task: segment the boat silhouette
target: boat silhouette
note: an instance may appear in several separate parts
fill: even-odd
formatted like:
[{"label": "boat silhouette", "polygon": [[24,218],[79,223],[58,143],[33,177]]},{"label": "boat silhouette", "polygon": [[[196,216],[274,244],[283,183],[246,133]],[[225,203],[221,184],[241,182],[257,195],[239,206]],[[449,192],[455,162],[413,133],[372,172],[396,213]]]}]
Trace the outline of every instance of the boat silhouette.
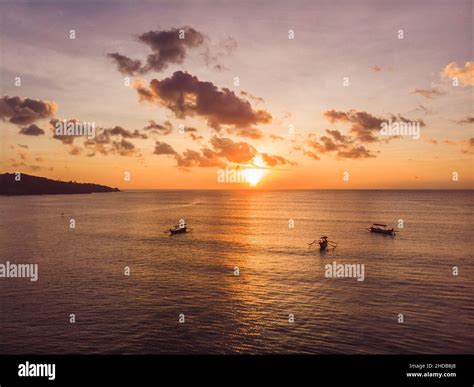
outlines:
[{"label": "boat silhouette", "polygon": [[396,232],[394,229],[395,228],[388,229],[387,225],[374,223],[369,229],[366,229],[369,231],[373,233],[377,233],[381,234],[390,235],[394,236]]}]

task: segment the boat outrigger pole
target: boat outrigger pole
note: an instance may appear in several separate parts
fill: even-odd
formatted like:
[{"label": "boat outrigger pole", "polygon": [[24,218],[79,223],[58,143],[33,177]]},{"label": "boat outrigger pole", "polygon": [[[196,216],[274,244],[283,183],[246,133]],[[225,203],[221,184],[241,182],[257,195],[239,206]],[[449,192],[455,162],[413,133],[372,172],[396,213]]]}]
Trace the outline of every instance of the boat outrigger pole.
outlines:
[{"label": "boat outrigger pole", "polygon": [[321,252],[322,251],[326,251],[329,244],[334,250],[337,246],[337,244],[338,242],[329,241],[327,236],[321,236],[319,240],[319,241],[315,240],[313,241],[314,242],[308,243],[310,249],[312,245],[317,242],[319,244]]}]

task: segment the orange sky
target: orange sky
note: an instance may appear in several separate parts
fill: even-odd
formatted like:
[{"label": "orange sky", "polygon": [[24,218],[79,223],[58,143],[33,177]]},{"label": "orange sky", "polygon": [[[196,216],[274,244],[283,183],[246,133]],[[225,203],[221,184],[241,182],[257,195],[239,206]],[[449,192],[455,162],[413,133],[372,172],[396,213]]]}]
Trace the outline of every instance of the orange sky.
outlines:
[{"label": "orange sky", "polygon": [[[2,98],[0,102],[2,172],[20,172],[57,179],[93,182],[126,189],[157,188],[203,189],[263,188],[276,189],[309,188],[419,188],[474,188],[473,163],[474,146],[472,28],[471,1],[458,1],[445,8],[443,0],[424,3],[401,2],[396,8],[389,2],[361,1],[355,6],[302,1],[303,7],[292,7],[286,2],[237,3],[225,6],[214,1],[190,2],[185,5],[166,2],[143,3],[139,8],[129,2],[77,5],[2,3],[1,49],[3,59],[0,63]],[[58,122],[95,123],[95,136],[56,134]],[[417,125],[420,137],[412,133],[384,135],[381,131],[383,124]],[[242,183],[222,182],[217,178],[225,169],[242,171],[251,181]]]}]

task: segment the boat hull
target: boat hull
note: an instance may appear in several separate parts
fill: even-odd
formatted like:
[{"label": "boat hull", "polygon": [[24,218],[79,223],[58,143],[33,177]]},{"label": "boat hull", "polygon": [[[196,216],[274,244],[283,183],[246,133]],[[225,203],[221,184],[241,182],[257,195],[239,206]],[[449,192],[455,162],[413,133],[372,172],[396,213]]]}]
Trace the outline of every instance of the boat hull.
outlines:
[{"label": "boat hull", "polygon": [[387,230],[379,229],[372,227],[368,230],[370,230],[370,232],[383,234],[388,235],[394,235],[395,232],[394,229]]},{"label": "boat hull", "polygon": [[170,229],[169,231],[171,235],[178,234],[186,233],[187,231],[186,227],[181,229]]}]

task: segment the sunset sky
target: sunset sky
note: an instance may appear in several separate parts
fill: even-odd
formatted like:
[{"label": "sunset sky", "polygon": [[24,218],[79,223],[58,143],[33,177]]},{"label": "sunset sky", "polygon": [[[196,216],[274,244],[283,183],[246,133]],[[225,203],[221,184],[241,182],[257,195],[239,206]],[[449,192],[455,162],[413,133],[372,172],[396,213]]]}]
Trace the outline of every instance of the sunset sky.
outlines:
[{"label": "sunset sky", "polygon": [[[253,1],[172,1],[0,2],[0,78],[1,172],[21,172],[56,179],[92,182],[125,188],[245,188],[248,184],[223,184],[216,181],[219,168],[251,169],[258,188],[474,188],[473,163],[474,145],[472,1]],[[73,120],[96,123],[96,138],[53,136],[56,120]],[[380,136],[380,125],[390,119],[394,122],[419,122],[421,136]],[[124,181],[124,172],[130,172],[130,181]],[[459,181],[452,181],[453,171],[459,175]],[[349,172],[349,181],[343,181],[344,172]]]}]

